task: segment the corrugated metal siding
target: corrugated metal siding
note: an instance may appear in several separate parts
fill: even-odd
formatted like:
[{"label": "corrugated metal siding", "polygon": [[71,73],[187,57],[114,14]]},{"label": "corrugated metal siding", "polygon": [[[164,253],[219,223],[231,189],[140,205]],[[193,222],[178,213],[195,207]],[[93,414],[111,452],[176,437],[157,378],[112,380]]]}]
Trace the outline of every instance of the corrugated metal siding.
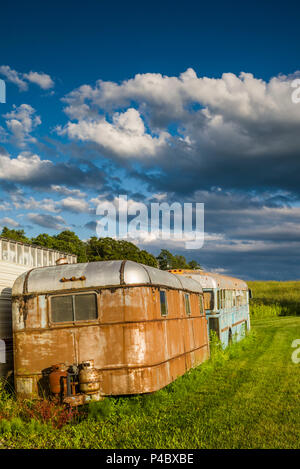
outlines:
[{"label": "corrugated metal siding", "polygon": [[8,371],[12,370],[13,366],[12,335],[12,313],[11,296],[12,286],[15,280],[19,275],[28,270],[28,266],[24,266],[2,261],[0,261],[0,378],[6,375]]}]

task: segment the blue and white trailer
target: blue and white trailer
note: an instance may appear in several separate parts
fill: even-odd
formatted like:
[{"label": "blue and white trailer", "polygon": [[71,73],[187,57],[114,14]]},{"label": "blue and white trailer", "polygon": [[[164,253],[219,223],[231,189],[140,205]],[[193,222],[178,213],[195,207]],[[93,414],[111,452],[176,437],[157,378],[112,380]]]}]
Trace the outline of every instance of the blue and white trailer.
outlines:
[{"label": "blue and white trailer", "polygon": [[214,273],[206,272],[202,270],[195,270],[175,269],[170,272],[189,277],[200,283],[204,293],[204,307],[208,324],[209,331],[214,331],[217,335],[222,343],[223,347],[227,347],[232,340],[238,341],[242,339],[250,328],[249,299],[249,289],[246,283],[242,280],[227,276]]}]

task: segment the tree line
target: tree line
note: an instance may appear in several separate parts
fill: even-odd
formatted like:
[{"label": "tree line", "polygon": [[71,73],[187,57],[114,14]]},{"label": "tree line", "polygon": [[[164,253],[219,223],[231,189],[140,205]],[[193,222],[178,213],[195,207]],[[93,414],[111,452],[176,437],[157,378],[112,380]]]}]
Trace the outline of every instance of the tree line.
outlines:
[{"label": "tree line", "polygon": [[134,243],[124,240],[117,240],[107,237],[103,238],[91,237],[86,241],[82,241],[73,231],[65,230],[56,235],[50,235],[46,233],[39,234],[38,236],[30,238],[26,236],[24,230],[17,230],[4,227],[0,236],[13,240],[29,244],[37,245],[51,249],[57,250],[76,255],[79,262],[89,262],[109,260],[130,260],[151,266],[160,268],[161,270],[176,269],[198,269],[202,267],[194,260],[188,262],[184,256],[180,255],[174,255],[166,249],[162,249],[159,255],[156,257],[145,250],[139,249]]}]

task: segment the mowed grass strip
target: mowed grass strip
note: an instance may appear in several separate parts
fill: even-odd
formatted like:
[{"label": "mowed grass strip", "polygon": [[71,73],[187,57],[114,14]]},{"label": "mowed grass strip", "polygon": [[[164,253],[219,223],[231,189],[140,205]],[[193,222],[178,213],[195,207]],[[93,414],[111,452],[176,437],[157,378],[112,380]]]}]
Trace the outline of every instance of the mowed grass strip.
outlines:
[{"label": "mowed grass strip", "polygon": [[266,319],[254,320],[251,333],[247,338],[224,351],[214,343],[211,360],[186,374],[164,389],[151,395],[119,398],[108,398],[87,408],[84,415],[76,422],[65,425],[60,429],[53,428],[51,423],[37,425],[20,419],[7,425],[7,419],[0,421],[0,447],[25,448],[178,448],[299,448],[300,434],[300,364],[294,364],[291,359],[293,340],[300,338],[300,317],[275,317]]}]

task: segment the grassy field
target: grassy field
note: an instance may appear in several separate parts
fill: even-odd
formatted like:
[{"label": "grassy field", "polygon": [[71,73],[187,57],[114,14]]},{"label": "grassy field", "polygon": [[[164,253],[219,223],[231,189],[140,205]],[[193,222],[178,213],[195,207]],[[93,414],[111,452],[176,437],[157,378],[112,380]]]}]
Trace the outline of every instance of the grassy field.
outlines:
[{"label": "grassy field", "polygon": [[[251,286],[256,297],[252,305],[261,303],[259,315],[254,305],[254,316],[251,333],[241,342],[223,351],[215,340],[212,347],[212,359],[188,373],[164,389],[152,395],[123,398],[107,398],[102,402],[89,407],[73,418],[62,409],[46,404],[39,405],[28,402],[17,402],[3,390],[0,399],[0,448],[166,448],[300,448],[300,364],[293,363],[291,356],[294,349],[290,346],[295,339],[300,339],[300,318],[295,315],[296,309],[286,310],[288,301],[297,307],[296,283],[279,284],[283,296],[279,294],[273,281],[265,285],[261,282],[253,282]],[[267,308],[278,304],[277,315]],[[263,318],[264,306],[266,314]]]},{"label": "grassy field", "polygon": [[263,318],[268,317],[296,315],[300,316],[300,281],[289,281],[285,282],[271,281],[266,282],[258,281],[251,281],[247,282],[253,293],[253,298],[251,301],[251,316],[255,318]]}]

